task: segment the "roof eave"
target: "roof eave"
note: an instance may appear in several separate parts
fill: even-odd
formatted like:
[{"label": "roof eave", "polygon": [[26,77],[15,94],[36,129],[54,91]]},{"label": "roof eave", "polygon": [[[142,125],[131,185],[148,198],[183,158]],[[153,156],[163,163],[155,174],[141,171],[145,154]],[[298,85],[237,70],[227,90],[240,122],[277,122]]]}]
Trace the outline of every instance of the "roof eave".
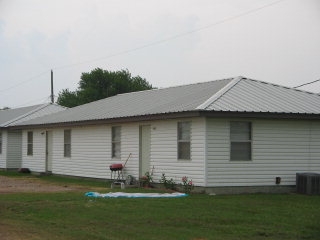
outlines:
[{"label": "roof eave", "polygon": [[221,117],[242,118],[250,118],[271,119],[291,119],[312,120],[320,120],[320,114],[304,113],[294,113],[264,112],[251,112],[241,111],[243,112],[237,111],[205,111],[205,110],[200,112],[200,116],[211,117]]},{"label": "roof eave", "polygon": [[180,112],[166,113],[146,115],[136,116],[105,119],[88,120],[82,121],[65,122],[53,123],[42,124],[26,125],[18,125],[10,127],[10,129],[25,129],[44,128],[67,127],[72,127],[97,125],[108,124],[116,124],[130,122],[135,122],[161,120],[173,119],[182,118],[199,117],[201,112],[197,111],[187,111],[183,112]]},{"label": "roof eave", "polygon": [[43,124],[27,125],[20,125],[9,127],[7,128],[14,129],[25,129],[44,128],[67,127],[90,126],[94,125],[111,124],[117,124],[131,122],[141,122],[159,120],[163,120],[183,118],[200,117],[232,118],[247,118],[270,119],[289,119],[312,120],[320,120],[320,114],[300,113],[293,113],[259,112],[250,112],[228,111],[215,111],[197,110],[192,111],[178,112],[170,113],[166,113],[146,115],[106,119],[88,120],[82,121],[64,122]]}]

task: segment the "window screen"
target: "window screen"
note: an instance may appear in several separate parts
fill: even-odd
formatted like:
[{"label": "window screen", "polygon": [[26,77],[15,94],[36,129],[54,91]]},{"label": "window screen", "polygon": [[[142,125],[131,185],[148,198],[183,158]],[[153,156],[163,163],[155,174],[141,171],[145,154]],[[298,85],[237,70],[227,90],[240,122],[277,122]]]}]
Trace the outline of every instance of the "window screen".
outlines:
[{"label": "window screen", "polygon": [[121,127],[117,126],[116,127],[112,127],[112,158],[120,158],[121,148]]},{"label": "window screen", "polygon": [[191,123],[189,122],[178,122],[178,134],[177,145],[178,151],[177,156],[178,154],[178,159],[184,159],[189,160],[191,155],[190,153],[191,151],[191,146],[190,148],[191,142],[190,144],[191,134]]},{"label": "window screen", "polygon": [[242,160],[246,161],[251,160],[251,146],[252,142],[251,135],[251,131],[252,127],[250,122],[231,122],[230,125],[230,136],[231,144],[230,142],[231,147],[230,152],[230,160],[237,160],[242,161]]},{"label": "window screen", "polygon": [[71,157],[71,130],[64,130],[64,157]]}]

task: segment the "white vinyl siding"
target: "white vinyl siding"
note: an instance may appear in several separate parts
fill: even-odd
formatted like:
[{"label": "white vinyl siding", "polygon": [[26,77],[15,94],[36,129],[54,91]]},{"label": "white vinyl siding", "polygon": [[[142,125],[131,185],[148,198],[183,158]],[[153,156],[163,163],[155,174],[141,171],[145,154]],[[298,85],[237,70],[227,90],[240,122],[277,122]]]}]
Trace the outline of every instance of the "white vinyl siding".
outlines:
[{"label": "white vinyl siding", "polygon": [[68,130],[64,130],[64,157],[71,157],[71,131],[69,128]]},{"label": "white vinyl siding", "polygon": [[0,130],[0,154],[2,154],[2,133]]},{"label": "white vinyl siding", "polygon": [[177,158],[177,120],[168,120],[151,122],[151,157],[150,168],[153,169],[154,177],[155,181],[158,182],[164,172],[168,179],[172,178],[177,183],[181,183],[181,179],[184,175],[193,180],[194,184],[198,186],[203,186],[205,183],[205,118],[193,118],[178,121],[186,121],[191,123],[191,133],[190,140],[191,144],[190,149],[190,157],[193,161],[179,161]]},{"label": "white vinyl siding", "polygon": [[[320,122],[314,121],[290,120],[250,120],[252,123],[252,161],[230,161],[230,144],[228,136],[230,131],[230,119],[218,119],[208,118],[207,123],[207,150],[208,154],[207,167],[207,180],[208,186],[270,186],[275,185],[275,177],[281,177],[281,185],[295,185],[296,172],[320,172]],[[238,121],[246,121],[241,119]]]},{"label": "white vinyl siding", "polygon": [[[121,159],[112,159],[112,126],[108,125],[81,127],[72,128],[72,137],[71,141],[72,147],[72,156],[66,160],[60,157],[63,155],[63,129],[53,129],[53,161],[52,172],[56,174],[100,178],[110,178],[110,171],[109,166],[114,163],[120,163],[124,164],[131,152],[131,155],[124,169],[124,176],[128,175],[139,176],[139,123],[127,123],[121,125]],[[186,119],[191,122],[191,155],[192,161],[178,161],[177,156],[177,120],[168,120],[148,122],[143,123],[151,125],[151,134],[150,153],[151,157],[150,164],[150,172],[153,171],[153,178],[155,182],[159,182],[162,173],[165,173],[168,178],[173,178],[177,183],[181,182],[181,178],[184,176],[191,178],[196,185],[204,185],[205,149],[205,135],[204,118]]]},{"label": "white vinyl siding", "polygon": [[4,130],[2,132],[2,154],[0,154],[0,168],[6,168],[7,163],[6,163],[7,147],[7,132],[8,131]]},{"label": "white vinyl siding", "polygon": [[121,126],[122,141],[121,142],[121,159],[112,159],[112,127],[108,125],[81,127],[76,127],[71,129],[72,133],[72,137],[71,141],[72,147],[72,154],[70,158],[66,159],[61,159],[61,154],[63,154],[63,129],[53,129],[53,144],[52,173],[57,174],[108,179],[110,178],[110,172],[109,165],[116,163],[120,163],[124,164],[130,153],[132,154],[124,169],[125,176],[130,175],[138,176],[139,158],[139,124],[126,124]]}]

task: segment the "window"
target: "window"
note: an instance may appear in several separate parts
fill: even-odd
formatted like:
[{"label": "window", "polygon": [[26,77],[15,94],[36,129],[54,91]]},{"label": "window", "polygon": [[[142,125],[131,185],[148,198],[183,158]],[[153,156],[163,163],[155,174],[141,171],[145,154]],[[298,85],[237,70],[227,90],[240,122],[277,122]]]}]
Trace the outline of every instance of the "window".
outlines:
[{"label": "window", "polygon": [[249,122],[231,122],[230,125],[230,140],[231,144],[230,153],[230,160],[235,161],[250,161],[251,159],[252,130],[251,123]]},{"label": "window", "polygon": [[178,153],[178,159],[190,160],[190,149],[191,129],[191,123],[189,122],[178,122],[178,137],[177,141]]},{"label": "window", "polygon": [[116,127],[112,127],[112,158],[120,158],[121,148],[121,127],[117,126]]},{"label": "window", "polygon": [[71,157],[71,130],[64,130],[64,157]]},{"label": "window", "polygon": [[33,155],[33,133],[34,132],[31,131],[27,132],[27,155]]},{"label": "window", "polygon": [[2,154],[2,133],[0,130],[0,154]]}]

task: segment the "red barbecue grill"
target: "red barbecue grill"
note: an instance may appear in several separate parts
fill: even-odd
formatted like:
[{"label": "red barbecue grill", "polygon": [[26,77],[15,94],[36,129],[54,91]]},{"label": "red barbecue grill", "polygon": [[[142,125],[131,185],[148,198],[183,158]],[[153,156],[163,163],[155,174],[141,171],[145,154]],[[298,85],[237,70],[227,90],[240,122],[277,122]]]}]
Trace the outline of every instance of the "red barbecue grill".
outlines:
[{"label": "red barbecue grill", "polygon": [[111,179],[117,180],[121,180],[123,179],[123,175],[122,170],[124,167],[124,165],[117,163],[115,164],[111,164],[109,167],[111,171]]},{"label": "red barbecue grill", "polygon": [[111,164],[109,167],[111,172],[111,179],[115,182],[123,180],[123,174],[122,170],[123,170],[127,162],[131,155],[131,153],[130,153],[124,165],[123,165],[120,163]]}]

